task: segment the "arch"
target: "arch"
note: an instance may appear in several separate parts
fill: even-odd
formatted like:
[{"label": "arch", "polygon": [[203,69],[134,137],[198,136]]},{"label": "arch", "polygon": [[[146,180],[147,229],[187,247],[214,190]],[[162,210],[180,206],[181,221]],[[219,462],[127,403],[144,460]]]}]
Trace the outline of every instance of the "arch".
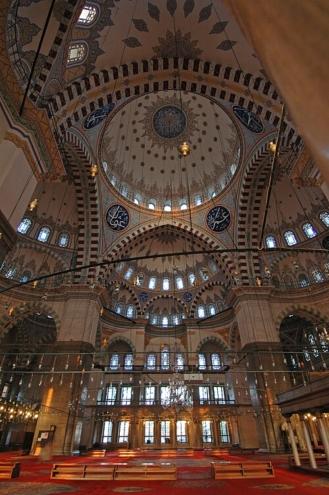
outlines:
[{"label": "arch", "polygon": [[[278,126],[281,109],[278,103],[278,93],[271,83],[259,77],[253,78],[251,74],[246,74],[243,78],[243,72],[230,66],[223,66],[206,61],[176,58],[154,58],[150,61],[141,60],[97,72],[76,80],[63,91],[53,97],[52,105],[55,113],[60,110],[83,93],[87,93],[82,106],[76,105],[77,120],[84,119],[89,112],[90,108],[99,109],[110,103],[115,103],[136,96],[140,96],[152,92],[164,91],[176,88],[175,72],[179,66],[181,73],[181,90],[197,93],[210,98],[237,104],[244,106],[250,110],[257,110],[257,114],[276,127]],[[299,142],[301,138],[295,134],[295,130],[290,121],[284,132],[286,144],[294,139]],[[106,95],[96,92],[95,87],[104,88],[112,80],[116,81],[117,90],[114,95],[111,91]],[[72,120],[69,116],[60,125],[62,132],[72,126]],[[246,92],[246,88],[250,88],[257,96],[262,104],[255,109],[255,102],[251,94]],[[90,90],[93,94],[92,99],[87,97]],[[229,90],[223,89],[222,81]],[[200,80],[196,79],[196,74],[200,76]],[[267,105],[270,99],[272,106]],[[131,84],[127,86],[127,78]],[[152,82],[149,81],[152,74]]]},{"label": "arch", "polygon": [[213,287],[221,287],[222,289],[221,291],[224,297],[225,290],[226,288],[221,281],[210,281],[200,288],[198,292],[197,292],[191,305],[190,312],[191,310],[191,315],[193,315],[198,304],[199,304],[199,300],[203,293],[207,291],[209,289]]},{"label": "arch", "polygon": [[[137,295],[130,285],[120,279],[121,280],[115,279],[117,280],[111,280],[110,286],[109,287],[115,286],[120,283],[120,288],[127,290],[131,296],[132,299],[131,302],[136,308],[137,314],[137,316],[142,316],[143,312],[142,309],[141,304],[137,296]],[[104,291],[106,290],[105,288]]]},{"label": "arch", "polygon": [[147,302],[144,307],[144,314],[154,302],[160,299],[169,299],[177,301],[182,305],[187,315],[189,313],[188,310],[186,303],[180,298],[175,294],[176,295],[170,294],[159,294],[155,296],[148,301]]},{"label": "arch", "polygon": [[32,315],[36,313],[43,313],[49,315],[51,315],[53,319],[56,326],[57,336],[59,331],[61,324],[59,317],[52,307],[43,302],[26,302],[28,303],[19,304],[13,307],[12,311],[9,316],[8,312],[0,316],[0,327],[2,330],[0,336],[1,338],[5,336],[11,328],[12,328],[25,318]]},{"label": "arch", "polygon": [[[90,174],[91,156],[85,148],[82,141],[73,139],[72,134],[68,133],[70,144],[66,142],[64,146],[63,152],[67,160],[67,171],[72,177],[74,182],[76,193],[77,215],[79,223],[84,228],[80,228],[77,240],[76,267],[98,262],[98,243],[100,231],[99,222],[99,195],[97,179]],[[92,266],[88,271],[75,272],[74,277],[74,283],[93,282],[96,276],[98,269]]]},{"label": "arch", "polygon": [[301,317],[307,319],[313,323],[326,323],[329,319],[329,312],[327,315],[319,313],[320,311],[313,307],[305,304],[301,304],[295,303],[297,304],[292,304],[284,309],[279,313],[275,319],[275,325],[278,332],[280,328],[281,323],[289,314],[293,314]]},{"label": "arch", "polygon": [[121,336],[117,335],[110,339],[107,346],[107,350],[109,351],[110,346],[121,341],[130,346],[131,349],[133,353],[136,353],[136,348],[130,339],[125,336]]},{"label": "arch", "polygon": [[[150,222],[145,222],[132,229],[117,239],[116,245],[110,247],[110,253],[103,255],[103,261],[110,261],[119,260],[124,257],[135,248],[140,241],[143,235],[153,233],[158,229],[165,227],[174,229],[178,232],[184,234],[192,234],[201,247],[209,250],[219,248],[219,243],[216,238],[199,227],[198,228],[192,227],[184,220],[180,219],[174,219],[169,222],[167,220],[161,225],[157,219]],[[231,257],[228,253],[218,254],[214,253],[213,257],[224,273],[227,281],[233,282],[234,263]],[[104,267],[100,269],[99,282],[104,278],[106,269],[108,268]]]},{"label": "arch", "polygon": [[222,350],[226,351],[230,350],[228,343],[224,340],[224,338],[219,335],[217,336],[208,336],[204,338],[199,342],[197,347],[196,350],[197,353],[200,352],[203,346],[208,343],[214,343],[218,345],[219,345]]}]

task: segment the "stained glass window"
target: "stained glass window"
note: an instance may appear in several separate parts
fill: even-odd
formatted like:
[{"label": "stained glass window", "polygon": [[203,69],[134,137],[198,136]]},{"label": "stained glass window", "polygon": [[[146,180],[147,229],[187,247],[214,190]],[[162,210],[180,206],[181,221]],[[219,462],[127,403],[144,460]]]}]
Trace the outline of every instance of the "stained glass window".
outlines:
[{"label": "stained glass window", "polygon": [[79,25],[88,27],[89,26],[94,22],[97,16],[98,12],[96,6],[86,3],[83,7],[82,9],[79,17],[77,23]]},{"label": "stained glass window", "polygon": [[156,367],[156,355],[154,354],[148,354],[147,357],[146,364],[146,368],[149,370],[154,370]]},{"label": "stained glass window", "polygon": [[82,63],[85,59],[87,55],[87,46],[86,42],[82,41],[78,41],[80,42],[74,42],[69,45],[67,59],[67,66],[76,65]]},{"label": "stained glass window", "polygon": [[17,231],[21,234],[27,234],[30,229],[32,225],[32,221],[28,218],[26,218],[26,217],[22,219],[17,228]]},{"label": "stained glass window", "polygon": [[39,232],[37,238],[38,241],[46,243],[48,240],[50,236],[51,231],[49,227],[42,227]]},{"label": "stained glass window", "polygon": [[277,247],[277,245],[276,238],[272,235],[268,235],[265,239],[266,244],[267,248],[268,248],[272,249]]},{"label": "stained glass window", "polygon": [[312,238],[316,236],[317,234],[317,232],[311,223],[305,223],[302,227],[305,234],[308,238]]},{"label": "stained glass window", "polygon": [[327,211],[323,211],[325,212],[320,213],[319,218],[320,216],[320,219],[324,224],[326,227],[329,227],[329,212]]},{"label": "stained glass window", "polygon": [[69,234],[64,232],[59,235],[58,242],[58,246],[64,248],[68,246],[69,242]]},{"label": "stained glass window", "polygon": [[297,244],[297,240],[296,236],[293,231],[287,231],[284,233],[284,237],[287,245],[290,246]]}]

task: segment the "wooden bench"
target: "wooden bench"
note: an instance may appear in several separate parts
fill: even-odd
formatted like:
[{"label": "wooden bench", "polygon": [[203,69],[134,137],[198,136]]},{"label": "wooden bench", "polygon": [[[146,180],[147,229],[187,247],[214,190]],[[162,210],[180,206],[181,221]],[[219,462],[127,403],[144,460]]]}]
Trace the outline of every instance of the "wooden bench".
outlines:
[{"label": "wooden bench", "polygon": [[9,479],[16,478],[19,476],[20,472],[20,463],[1,462],[0,465],[0,479]]},{"label": "wooden bench", "polygon": [[241,463],[237,462],[223,463],[211,463],[212,468],[212,472],[215,480],[227,478],[231,479],[246,478],[263,478],[274,477],[274,472],[273,467],[271,462],[245,462]]},{"label": "wooden bench", "polygon": [[[317,453],[315,453],[314,456],[317,464],[320,465],[324,465],[328,464],[328,462],[325,454]],[[310,462],[309,457],[307,453],[299,453],[299,457],[300,459],[301,465],[306,465],[310,464]],[[292,467],[296,467],[296,465],[295,460],[293,456],[289,456],[288,461],[289,459],[289,466]]]},{"label": "wooden bench", "polygon": [[87,455],[89,457],[97,458],[101,458],[105,457],[106,453],[106,450],[104,449],[96,449],[88,452]]},{"label": "wooden bench", "polygon": [[54,464],[51,471],[51,479],[79,480],[113,480],[115,471],[116,465],[112,464]]},{"label": "wooden bench", "polygon": [[115,480],[177,480],[177,469],[175,465],[169,464],[165,464],[148,464],[133,466],[117,466],[114,475]]},{"label": "wooden bench", "polygon": [[229,453],[228,449],[204,449],[204,455],[207,457],[221,457],[224,455],[228,455]]}]

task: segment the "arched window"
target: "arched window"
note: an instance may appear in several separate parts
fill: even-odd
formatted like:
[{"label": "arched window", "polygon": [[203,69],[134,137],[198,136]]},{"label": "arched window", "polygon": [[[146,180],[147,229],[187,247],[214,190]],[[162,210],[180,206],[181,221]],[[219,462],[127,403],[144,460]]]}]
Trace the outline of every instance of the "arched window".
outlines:
[{"label": "arched window", "polygon": [[176,369],[180,371],[185,369],[184,368],[185,363],[184,360],[184,355],[181,353],[177,353],[176,356],[176,360],[175,358],[176,364]]},{"label": "arched window", "polygon": [[129,371],[133,369],[133,354],[129,353],[124,356],[124,369]]},{"label": "arched window", "polygon": [[184,284],[183,279],[181,276],[177,276],[176,279],[176,286],[178,290],[180,290],[184,288]]},{"label": "arched window", "polygon": [[68,246],[69,242],[69,234],[65,232],[61,232],[58,238],[58,246],[64,248]]},{"label": "arched window", "polygon": [[27,234],[30,229],[32,225],[32,220],[26,217],[22,219],[17,228],[17,231],[21,234]]},{"label": "arched window", "polygon": [[325,279],[323,273],[318,269],[314,269],[312,272],[312,276],[314,280],[316,283],[320,283],[324,282]]},{"label": "arched window", "polygon": [[171,205],[172,204],[168,203],[164,205],[164,211],[166,212],[170,212],[171,210]]},{"label": "arched window", "polygon": [[129,305],[127,308],[127,312],[126,314],[128,318],[133,318],[134,316],[135,311],[133,310],[135,309],[133,305]]},{"label": "arched window", "polygon": [[301,287],[307,287],[309,285],[309,281],[308,277],[304,274],[300,274],[298,277],[298,286]]},{"label": "arched window", "polygon": [[181,320],[181,319],[180,315],[174,315],[173,318],[173,325],[177,326],[178,325],[180,324]]},{"label": "arched window", "polygon": [[124,276],[125,279],[128,280],[130,279],[133,273],[133,268],[131,267],[130,266]]},{"label": "arched window", "polygon": [[293,231],[289,230],[284,233],[284,238],[287,245],[290,246],[297,244],[298,241],[297,240],[296,236]]},{"label": "arched window", "polygon": [[195,205],[197,206],[202,204],[202,199],[201,195],[196,195],[195,198]]},{"label": "arched window", "polygon": [[204,318],[205,316],[205,307],[203,306],[198,306],[197,311],[198,318]]},{"label": "arched window", "polygon": [[209,278],[209,273],[207,267],[203,267],[200,270],[200,274],[202,279],[204,280],[202,281],[207,281]]},{"label": "arched window", "polygon": [[206,368],[206,358],[205,354],[201,353],[199,353],[198,356],[198,366],[199,370],[205,370]]},{"label": "arched window", "polygon": [[149,202],[148,204],[148,208],[152,210],[155,210],[155,203],[153,202]]},{"label": "arched window", "polygon": [[37,240],[44,243],[48,242],[50,235],[51,231],[49,227],[42,227],[39,231],[37,238]]},{"label": "arched window", "polygon": [[211,365],[213,370],[219,370],[221,367],[221,359],[219,354],[217,353],[212,353],[211,356]]},{"label": "arched window", "polygon": [[211,316],[215,315],[216,313],[216,308],[214,304],[210,304],[209,306],[208,304],[208,311]]},{"label": "arched window", "polygon": [[277,247],[277,243],[276,239],[273,235],[269,235],[265,237],[266,247],[272,249]]},{"label": "arched window", "polygon": [[110,366],[109,366],[111,370],[117,370],[119,367],[119,355],[117,354],[112,354],[111,358],[110,359]]},{"label": "arched window", "polygon": [[188,277],[189,283],[192,286],[194,286],[196,281],[196,277],[194,273],[189,273]]},{"label": "arched window", "polygon": [[74,42],[70,43],[68,50],[67,59],[67,65],[68,67],[80,64],[86,59],[88,51],[88,46],[86,42],[84,41],[77,41],[79,42]]},{"label": "arched window", "polygon": [[321,212],[319,216],[321,221],[323,222],[326,227],[329,227],[329,212],[327,211],[323,211],[325,212]]},{"label": "arched window", "polygon": [[15,277],[16,271],[16,267],[12,266],[10,267],[9,267],[5,274],[6,279],[7,278],[10,278],[11,279]]},{"label": "arched window", "polygon": [[98,11],[96,6],[88,3],[86,3],[83,7],[77,22],[77,25],[87,27],[91,26],[95,21],[97,17]]},{"label": "arched window", "polygon": [[164,277],[166,278],[163,278],[163,281],[162,286],[163,290],[168,291],[170,287],[170,281],[168,277]]},{"label": "arched window", "polygon": [[180,208],[180,210],[187,210],[188,206],[186,202],[182,202],[184,203],[181,203]]},{"label": "arched window", "polygon": [[26,281],[30,280],[31,276],[31,272],[27,271],[25,273],[24,271],[20,278],[20,282],[23,283],[28,282]]},{"label": "arched window", "polygon": [[311,223],[307,223],[303,224],[302,228],[305,234],[308,238],[312,238],[316,236],[317,234],[317,232]]},{"label": "arched window", "polygon": [[117,304],[115,308],[115,312],[118,314],[121,314],[122,312],[122,308],[120,304]]},{"label": "arched window", "polygon": [[161,350],[161,354],[160,358],[161,364],[161,369],[165,369],[165,370],[169,369],[169,348],[166,346],[164,346]]},{"label": "arched window", "polygon": [[155,289],[156,285],[156,277],[151,277],[149,280],[149,286],[148,284],[149,289]]},{"label": "arched window", "polygon": [[163,316],[162,319],[162,326],[164,327],[168,327],[169,321],[167,316]]}]

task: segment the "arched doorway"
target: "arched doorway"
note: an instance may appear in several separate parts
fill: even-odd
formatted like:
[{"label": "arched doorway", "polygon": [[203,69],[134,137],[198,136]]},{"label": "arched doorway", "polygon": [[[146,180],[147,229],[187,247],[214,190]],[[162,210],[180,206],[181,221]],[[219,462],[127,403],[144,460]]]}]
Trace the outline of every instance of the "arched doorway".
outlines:
[{"label": "arched doorway", "polygon": [[55,321],[52,316],[39,313],[35,313],[22,319],[13,326],[0,342],[1,377],[0,386],[1,415],[0,440],[0,449],[5,450],[23,449],[25,451],[29,451],[31,447],[37,418],[42,399],[44,384],[40,372],[50,358],[46,353],[47,347],[55,342],[57,334]]},{"label": "arched doorway", "polygon": [[309,379],[309,374],[313,372],[324,370],[329,366],[329,338],[326,327],[323,323],[316,324],[311,316],[303,315],[289,314],[281,323],[279,332],[287,367],[291,373],[290,374],[293,385],[303,383]]}]

